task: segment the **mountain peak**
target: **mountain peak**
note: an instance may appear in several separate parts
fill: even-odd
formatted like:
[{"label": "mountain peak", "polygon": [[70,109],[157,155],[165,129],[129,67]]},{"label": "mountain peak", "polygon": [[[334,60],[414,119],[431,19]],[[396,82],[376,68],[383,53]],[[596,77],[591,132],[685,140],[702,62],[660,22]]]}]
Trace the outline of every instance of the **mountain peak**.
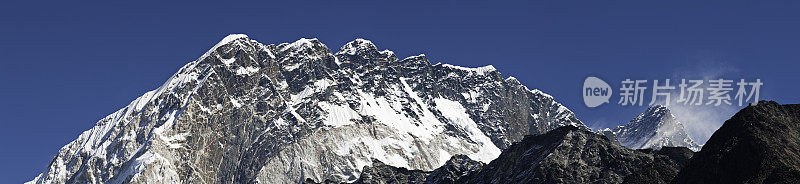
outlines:
[{"label": "mountain peak", "polygon": [[248,35],[244,34],[229,34],[229,35],[223,38],[219,43],[223,43],[222,44],[238,39],[244,38],[249,39]]},{"label": "mountain peak", "polygon": [[241,39],[249,40],[249,38],[247,35],[243,34],[229,34],[221,40],[210,49],[204,54],[199,58],[203,58],[208,56],[214,51],[218,48],[222,46]]},{"label": "mountain peak", "polygon": [[637,116],[637,119],[648,118],[674,118],[674,116],[671,112],[670,109],[665,106],[661,105],[656,105],[649,107],[646,111]]},{"label": "mountain peak", "polygon": [[341,54],[356,55],[360,53],[367,52],[378,52],[378,50],[375,44],[368,40],[360,38],[357,38],[357,39],[349,42],[340,48],[339,52],[336,54]]},{"label": "mountain peak", "polygon": [[284,52],[288,50],[298,51],[302,51],[310,49],[314,49],[317,48],[321,50],[327,50],[327,47],[323,44],[316,38],[303,38],[291,43],[283,43],[278,46],[280,48],[278,52]]},{"label": "mountain peak", "polygon": [[340,48],[338,52],[334,55],[345,61],[363,64],[371,64],[393,62],[398,61],[398,59],[394,52],[387,50],[380,51],[375,44],[368,40],[360,38],[349,42]]},{"label": "mountain peak", "polygon": [[656,105],[650,107],[644,112],[637,116],[625,125],[615,128],[612,133],[616,139],[618,139],[622,145],[634,149],[659,149],[665,146],[678,146],[687,147],[695,151],[699,150],[700,146],[693,141],[687,134],[683,125],[671,112],[666,106],[660,105]]}]

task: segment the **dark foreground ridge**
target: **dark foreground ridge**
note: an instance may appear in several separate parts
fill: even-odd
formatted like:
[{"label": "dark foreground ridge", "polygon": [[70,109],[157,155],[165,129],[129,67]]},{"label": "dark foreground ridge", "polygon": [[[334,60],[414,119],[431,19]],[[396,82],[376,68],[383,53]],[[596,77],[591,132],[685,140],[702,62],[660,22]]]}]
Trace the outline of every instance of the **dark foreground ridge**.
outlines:
[{"label": "dark foreground ridge", "polygon": [[442,167],[431,172],[398,168],[378,163],[373,164],[373,168],[365,168],[360,179],[355,183],[624,183],[667,183],[677,174],[679,169],[691,158],[693,152],[687,148],[681,147],[665,147],[658,151],[646,150],[634,150],[623,147],[600,135],[574,127],[566,126],[554,130],[542,135],[527,136],[520,142],[514,144],[507,149],[496,159],[485,166],[464,156],[455,156]]},{"label": "dark foreground ridge", "polygon": [[[519,143],[513,145],[502,153],[499,158],[493,161],[476,174],[466,177],[461,180],[467,183],[622,183],[630,174],[647,175],[647,173],[641,173],[648,170],[647,166],[655,165],[660,166],[664,170],[678,170],[692,154],[688,148],[666,148],[661,151],[655,152],[648,150],[632,150],[614,143],[604,136],[572,127],[561,127],[541,136],[528,136]],[[645,183],[663,183],[672,179],[677,172],[672,173],[663,173],[649,174],[650,181]],[[684,154],[674,154],[674,152],[681,152]]]},{"label": "dark foreground ridge", "polygon": [[716,131],[702,149],[679,174],[673,183],[800,183],[800,141],[800,104],[781,105],[773,101],[761,101],[755,106],[746,107],[724,123],[722,127]]}]

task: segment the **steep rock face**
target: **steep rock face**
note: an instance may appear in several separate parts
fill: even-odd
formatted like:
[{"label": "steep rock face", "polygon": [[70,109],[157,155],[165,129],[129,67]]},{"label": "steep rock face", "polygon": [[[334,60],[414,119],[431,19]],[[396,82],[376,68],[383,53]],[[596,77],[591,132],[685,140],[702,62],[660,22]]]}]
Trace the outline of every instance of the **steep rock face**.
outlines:
[{"label": "steep rock face", "polygon": [[711,137],[700,152],[696,153],[689,163],[679,174],[673,183],[800,183],[800,104],[782,105],[772,101],[761,101],[755,106],[749,106],[741,110],[723,124]]},{"label": "steep rock face", "polygon": [[686,132],[682,123],[677,120],[667,107],[658,105],[649,108],[644,112],[633,119],[624,126],[620,126],[612,130],[605,130],[599,132],[613,140],[617,140],[624,146],[633,149],[659,149],[662,147],[686,147],[694,151],[699,151],[701,146],[693,141]]},{"label": "steep rock face", "polygon": [[458,182],[471,183],[621,183],[626,176],[642,170],[641,166],[653,163],[654,158],[653,154],[626,148],[612,142],[604,136],[576,128],[567,126],[553,130],[544,135],[530,136],[504,150],[499,157],[487,165],[480,171],[463,178]]},{"label": "steep rock face", "polygon": [[488,162],[497,157],[502,149],[530,134],[540,134],[561,126],[570,125],[587,129],[569,110],[541,91],[528,89],[513,78],[504,79],[493,67],[468,68],[442,64],[431,65],[423,54],[400,60],[389,50],[380,51],[369,41],[360,39],[350,42],[334,53],[316,39],[302,39],[295,42],[276,45],[264,45],[243,35],[230,35],[198,59],[184,66],[162,86],[139,97],[126,107],[108,116],[59,151],[47,169],[31,183],[69,182],[86,183],[160,183],[168,182],[219,183],[241,182],[252,183],[298,183],[308,178],[317,182],[327,180],[338,182],[355,181],[363,168],[376,160],[391,166],[430,171],[442,165],[453,155],[462,154],[479,161]]}]

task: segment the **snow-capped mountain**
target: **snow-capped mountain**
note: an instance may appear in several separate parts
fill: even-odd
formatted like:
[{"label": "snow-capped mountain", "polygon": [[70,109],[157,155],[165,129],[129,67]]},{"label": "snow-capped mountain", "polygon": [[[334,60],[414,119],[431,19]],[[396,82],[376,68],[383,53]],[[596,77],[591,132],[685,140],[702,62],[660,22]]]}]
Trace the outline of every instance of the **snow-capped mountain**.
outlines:
[{"label": "snow-capped mountain", "polygon": [[666,146],[671,147],[686,147],[694,151],[699,151],[701,146],[694,142],[686,132],[682,123],[677,120],[667,107],[661,105],[657,105],[648,108],[646,111],[639,115],[623,126],[619,126],[613,129],[606,129],[598,132],[614,140],[618,140],[621,145],[633,149],[659,149]]},{"label": "snow-capped mountain", "polygon": [[528,89],[512,77],[504,79],[492,66],[471,68],[442,64],[431,64],[424,55],[414,56],[400,60],[392,51],[380,50],[370,41],[359,39],[348,43],[334,53],[316,39],[301,39],[292,43],[264,45],[243,35],[229,35],[198,59],[187,64],[157,89],[146,93],[123,108],[100,120],[95,127],[81,134],[77,139],[60,149],[46,170],[30,183],[296,183],[309,179],[316,181],[352,182],[357,179],[365,166],[369,166],[376,160],[390,166],[429,171],[440,167],[454,155],[467,155],[470,159],[487,163],[499,156],[500,151],[530,134],[541,134],[567,124],[587,129],[572,112],[541,91]]}]

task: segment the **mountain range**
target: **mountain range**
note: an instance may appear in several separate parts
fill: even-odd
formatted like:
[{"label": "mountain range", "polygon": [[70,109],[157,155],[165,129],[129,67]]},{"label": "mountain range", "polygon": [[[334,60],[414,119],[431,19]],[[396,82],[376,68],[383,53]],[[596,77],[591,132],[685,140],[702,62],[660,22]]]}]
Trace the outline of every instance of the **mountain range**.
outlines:
[{"label": "mountain range", "polygon": [[492,66],[470,68],[438,63],[432,65],[423,54],[400,59],[391,51],[379,49],[369,40],[358,39],[343,45],[336,54],[316,39],[301,39],[295,42],[265,45],[242,35],[229,35],[196,60],[185,65],[159,88],[146,93],[123,108],[100,120],[95,126],[61,149],[44,172],[30,183],[165,183],[187,181],[199,183],[294,183],[306,180],[348,182],[357,180],[364,167],[369,166],[376,160],[392,166],[423,170],[433,170],[443,165],[454,155],[466,155],[471,159],[486,163],[500,155],[501,150],[531,134],[539,134],[567,125],[588,129],[565,107],[543,92],[529,89],[512,77],[505,78]]},{"label": "mountain range", "polygon": [[714,134],[705,146],[698,145],[687,135],[681,122],[665,106],[653,106],[623,126],[594,132],[585,126],[573,112],[542,91],[528,88],[512,77],[503,77],[492,65],[473,68],[430,62],[424,54],[400,59],[392,51],[380,49],[370,41],[359,39],[349,42],[334,52],[317,39],[301,39],[292,43],[265,45],[239,33],[226,37],[204,54],[181,68],[160,87],[144,94],[125,107],[107,116],[58,151],[46,170],[28,183],[720,183],[797,182],[800,177],[798,106],[763,101],[740,111]]}]

